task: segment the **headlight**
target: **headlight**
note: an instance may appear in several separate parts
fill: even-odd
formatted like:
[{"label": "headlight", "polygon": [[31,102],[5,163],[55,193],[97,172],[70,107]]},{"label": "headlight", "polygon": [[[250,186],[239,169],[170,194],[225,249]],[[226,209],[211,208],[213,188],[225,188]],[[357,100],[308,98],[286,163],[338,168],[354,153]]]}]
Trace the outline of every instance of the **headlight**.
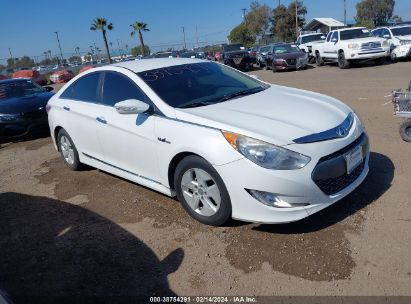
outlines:
[{"label": "headlight", "polygon": [[360,45],[359,47],[359,44],[355,43],[350,43],[349,45],[348,43],[348,48],[353,49],[359,49]]},{"label": "headlight", "polygon": [[400,40],[400,44],[402,45],[411,44],[411,40]]},{"label": "headlight", "polygon": [[19,119],[19,115],[17,114],[0,114],[0,122],[13,122],[18,120]]},{"label": "headlight", "polygon": [[311,158],[296,152],[277,146],[255,139],[234,133],[223,131],[222,132],[224,136],[231,146],[248,159],[260,166],[268,169],[283,170],[291,170],[300,169],[306,166],[310,162]]}]

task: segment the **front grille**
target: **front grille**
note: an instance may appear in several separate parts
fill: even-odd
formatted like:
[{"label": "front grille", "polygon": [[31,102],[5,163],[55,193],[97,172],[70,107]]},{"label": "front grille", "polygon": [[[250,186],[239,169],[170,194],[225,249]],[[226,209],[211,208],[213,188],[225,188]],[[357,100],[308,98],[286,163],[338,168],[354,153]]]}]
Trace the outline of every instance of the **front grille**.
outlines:
[{"label": "front grille", "polygon": [[365,158],[362,163],[355,169],[350,173],[352,174],[345,174],[339,177],[316,181],[317,186],[327,195],[331,195],[339,192],[354,182],[361,174],[362,173],[365,166]]},{"label": "front grille", "polygon": [[[368,138],[364,132],[362,135],[353,142],[347,146],[331,154],[321,158],[313,172],[313,179],[316,185],[327,195],[332,195],[339,192],[350,185],[352,183],[360,176],[364,169],[366,161],[366,157],[369,151]],[[336,177],[319,177],[317,175],[319,167],[326,165],[327,166],[327,170],[332,171],[334,167],[338,164],[342,164],[345,169],[345,160],[344,156],[351,150],[358,145],[362,145],[363,153],[364,158],[362,163],[349,174],[344,170],[342,174]],[[330,163],[334,165],[329,165]]]},{"label": "front grille", "polygon": [[381,48],[381,42],[371,42],[367,43],[363,43],[361,46],[361,50],[365,51],[378,49]]},{"label": "front grille", "polygon": [[296,65],[296,61],[298,60],[295,59],[286,59],[287,64],[290,65]]}]

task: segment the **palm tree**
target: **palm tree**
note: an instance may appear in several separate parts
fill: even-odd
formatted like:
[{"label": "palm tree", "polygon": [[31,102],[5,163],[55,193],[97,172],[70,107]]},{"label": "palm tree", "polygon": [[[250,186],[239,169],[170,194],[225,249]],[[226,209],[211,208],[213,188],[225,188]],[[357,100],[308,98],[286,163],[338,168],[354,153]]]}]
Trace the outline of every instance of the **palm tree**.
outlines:
[{"label": "palm tree", "polygon": [[77,46],[75,49],[76,50],[76,54],[77,52],[80,57],[80,47]]},{"label": "palm tree", "polygon": [[90,28],[90,29],[94,31],[99,30],[102,32],[105,45],[107,54],[109,61],[109,63],[112,63],[112,59],[111,58],[106,35],[107,30],[111,30],[114,28],[112,23],[108,23],[108,21],[104,18],[98,17],[100,18],[95,19],[92,24]]},{"label": "palm tree", "polygon": [[141,47],[141,52],[142,56],[145,56],[145,47],[142,32],[146,32],[150,30],[147,28],[147,24],[142,22],[135,22],[134,24],[130,25],[133,29],[133,30],[130,34],[132,38],[137,32],[139,34],[139,38]]},{"label": "palm tree", "polygon": [[43,53],[45,57],[46,60],[47,58],[47,51],[44,51]]},{"label": "palm tree", "polygon": [[50,60],[51,58],[51,50],[48,50],[47,52],[49,56]]}]

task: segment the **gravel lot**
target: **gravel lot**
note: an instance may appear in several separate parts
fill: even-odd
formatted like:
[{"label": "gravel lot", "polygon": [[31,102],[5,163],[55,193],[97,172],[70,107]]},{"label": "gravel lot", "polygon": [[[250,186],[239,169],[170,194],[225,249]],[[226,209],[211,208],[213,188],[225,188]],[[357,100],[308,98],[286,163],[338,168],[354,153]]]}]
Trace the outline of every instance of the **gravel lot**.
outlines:
[{"label": "gravel lot", "polygon": [[264,225],[233,222],[229,227],[213,228],[201,225],[187,216],[177,201],[145,188],[92,168],[81,172],[72,172],[65,168],[48,136],[5,145],[0,150],[0,288],[12,295],[139,295],[143,294],[210,295],[411,295],[411,144],[401,141],[398,130],[401,120],[393,118],[391,105],[386,97],[392,89],[405,87],[411,79],[411,61],[379,66],[366,66],[343,70],[331,65],[304,71],[275,73],[265,70],[253,72],[268,82],[315,91],[336,97],[353,107],[363,120],[369,133],[372,147],[369,176],[361,187],[339,203],[301,222],[283,225]]}]

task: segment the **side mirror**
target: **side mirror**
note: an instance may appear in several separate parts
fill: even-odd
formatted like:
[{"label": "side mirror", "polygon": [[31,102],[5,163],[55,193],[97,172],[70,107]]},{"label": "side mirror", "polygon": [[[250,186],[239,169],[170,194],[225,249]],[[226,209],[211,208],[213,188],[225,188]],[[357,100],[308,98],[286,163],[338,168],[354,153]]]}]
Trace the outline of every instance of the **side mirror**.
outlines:
[{"label": "side mirror", "polygon": [[134,99],[130,99],[128,100],[122,101],[115,104],[114,106],[116,110],[119,114],[140,114],[148,112],[150,109],[150,105],[142,101]]},{"label": "side mirror", "polygon": [[54,88],[50,86],[44,86],[46,87],[42,87],[48,92],[50,92],[54,90]]},{"label": "side mirror", "polygon": [[390,35],[389,34],[385,34],[384,33],[383,38],[390,39]]},{"label": "side mirror", "polygon": [[332,38],[331,41],[335,43],[339,41],[338,40],[337,38]]},{"label": "side mirror", "polygon": [[259,78],[259,76],[254,74],[250,74],[252,75],[248,75],[252,78],[258,80]]}]

